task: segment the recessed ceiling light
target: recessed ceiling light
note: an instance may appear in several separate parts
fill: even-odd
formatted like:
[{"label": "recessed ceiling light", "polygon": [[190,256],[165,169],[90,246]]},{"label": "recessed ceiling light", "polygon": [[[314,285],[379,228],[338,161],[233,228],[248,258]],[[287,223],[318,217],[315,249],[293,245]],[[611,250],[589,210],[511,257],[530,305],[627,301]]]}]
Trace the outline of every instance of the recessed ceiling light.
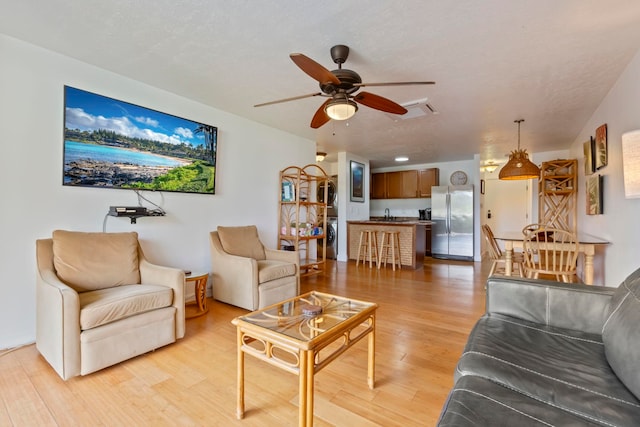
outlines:
[{"label": "recessed ceiling light", "polygon": [[395,158],[396,163],[397,162],[401,162],[408,161],[409,159],[408,157],[404,156],[399,156]]}]

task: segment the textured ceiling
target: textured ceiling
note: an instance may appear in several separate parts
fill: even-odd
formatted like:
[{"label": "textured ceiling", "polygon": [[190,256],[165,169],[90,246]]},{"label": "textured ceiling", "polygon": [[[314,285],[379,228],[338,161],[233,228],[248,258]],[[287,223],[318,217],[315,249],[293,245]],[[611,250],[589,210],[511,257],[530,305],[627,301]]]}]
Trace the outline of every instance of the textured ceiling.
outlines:
[{"label": "textured ceiling", "polygon": [[[640,49],[640,2],[636,0],[511,0],[327,1],[113,0],[0,0],[0,32],[223,110],[311,139],[334,160],[337,152],[346,150],[369,159],[374,167],[390,166],[395,155],[407,155],[411,164],[468,159],[478,152],[482,160],[502,160],[517,144],[517,119],[522,117],[522,147],[533,153],[568,148],[635,53]],[[344,67],[357,71],[365,82],[435,80],[435,86],[373,87],[365,89],[402,104],[424,98],[440,113],[396,121],[388,115],[364,106],[347,122],[330,122],[316,131],[308,126],[312,116],[325,98],[314,97],[255,109],[253,104],[317,92],[318,85],[287,57],[292,52],[303,53],[329,69],[335,69],[328,50],[335,44],[347,44],[352,50]]]}]

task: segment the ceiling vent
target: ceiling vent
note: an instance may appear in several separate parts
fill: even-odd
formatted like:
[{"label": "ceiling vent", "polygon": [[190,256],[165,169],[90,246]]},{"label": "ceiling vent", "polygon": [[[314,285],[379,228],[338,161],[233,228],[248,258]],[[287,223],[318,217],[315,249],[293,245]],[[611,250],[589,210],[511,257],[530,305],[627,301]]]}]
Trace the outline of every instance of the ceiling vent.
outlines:
[{"label": "ceiling vent", "polygon": [[412,101],[400,104],[408,110],[406,114],[403,115],[389,114],[386,115],[391,118],[395,121],[402,120],[406,120],[435,114],[439,114],[439,110],[438,112],[433,105],[429,103],[427,98],[418,100]]}]

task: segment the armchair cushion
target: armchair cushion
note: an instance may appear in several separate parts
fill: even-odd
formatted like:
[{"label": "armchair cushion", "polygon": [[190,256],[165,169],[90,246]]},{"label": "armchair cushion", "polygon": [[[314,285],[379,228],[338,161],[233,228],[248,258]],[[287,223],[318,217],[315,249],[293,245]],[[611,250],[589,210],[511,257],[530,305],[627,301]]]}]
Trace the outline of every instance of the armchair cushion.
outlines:
[{"label": "armchair cushion", "polygon": [[140,283],[140,278],[138,254],[138,236],[136,232],[120,233],[96,233],[55,230],[53,234],[53,260],[57,276],[66,284],[78,292],[90,291],[128,284],[135,284]]},{"label": "armchair cushion", "polygon": [[261,260],[257,262],[258,266],[258,282],[263,283],[285,277],[296,275],[296,264],[275,260]]},{"label": "armchair cushion", "polygon": [[230,254],[263,261],[266,257],[264,248],[259,238],[256,226],[250,226],[227,227],[221,226],[217,226],[218,235],[222,246],[225,251]]},{"label": "armchair cushion", "polygon": [[123,285],[118,287],[108,288],[85,292],[79,294],[80,310],[80,330],[86,330],[148,311],[171,306],[173,301],[173,291],[170,287],[155,285]]}]

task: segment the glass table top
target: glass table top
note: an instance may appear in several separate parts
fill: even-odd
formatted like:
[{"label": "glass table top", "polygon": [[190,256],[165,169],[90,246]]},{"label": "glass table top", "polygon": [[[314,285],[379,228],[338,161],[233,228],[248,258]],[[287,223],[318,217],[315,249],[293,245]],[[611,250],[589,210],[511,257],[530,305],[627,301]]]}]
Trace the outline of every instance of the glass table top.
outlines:
[{"label": "glass table top", "polygon": [[[367,310],[377,308],[377,304],[316,292],[311,292],[276,305],[242,316],[237,319],[303,341],[309,341],[322,333]],[[318,314],[308,313],[317,310],[319,306],[323,311]]]}]

